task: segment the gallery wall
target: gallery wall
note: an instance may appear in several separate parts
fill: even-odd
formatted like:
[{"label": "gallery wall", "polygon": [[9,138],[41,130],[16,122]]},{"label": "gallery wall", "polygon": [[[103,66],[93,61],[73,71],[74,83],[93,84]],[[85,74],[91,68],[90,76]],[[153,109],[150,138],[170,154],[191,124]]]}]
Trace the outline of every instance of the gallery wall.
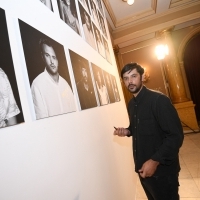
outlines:
[{"label": "gallery wall", "polygon": [[[97,0],[78,0],[70,1],[73,8],[71,18],[64,17],[64,2],[60,0],[46,0],[46,6],[41,0],[10,0],[0,2],[0,14],[1,28],[0,33],[1,47],[1,67],[3,80],[9,80],[9,90],[13,93],[12,108],[19,109],[20,113],[12,114],[16,121],[15,125],[9,126],[9,114],[4,112],[9,99],[3,96],[4,103],[1,98],[1,108],[0,112],[2,125],[0,129],[0,199],[13,200],[42,200],[46,199],[51,200],[85,200],[92,199],[99,200],[106,199],[110,200],[135,199],[136,176],[134,172],[134,165],[132,159],[131,138],[118,138],[113,136],[113,126],[129,126],[128,117],[110,39],[103,8],[103,4]],[[82,81],[85,87],[83,71],[86,70],[87,81],[90,85],[89,89],[93,104],[85,105],[85,98],[90,95],[82,95],[83,91],[79,86]],[[49,40],[49,44],[40,47],[41,39]],[[86,21],[90,24],[92,32],[88,33]],[[51,61],[55,63],[48,68],[46,63]],[[72,19],[75,23],[66,24]],[[61,79],[64,86],[59,86]],[[88,19],[84,16],[86,12]],[[54,71],[58,68],[58,73]],[[62,92],[60,88],[64,88]]]}]

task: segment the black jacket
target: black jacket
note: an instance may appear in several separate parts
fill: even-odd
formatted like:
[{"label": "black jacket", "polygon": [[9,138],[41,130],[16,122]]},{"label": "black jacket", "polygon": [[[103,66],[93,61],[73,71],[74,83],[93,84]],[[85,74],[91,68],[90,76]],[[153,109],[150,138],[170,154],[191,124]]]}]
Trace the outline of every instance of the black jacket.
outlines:
[{"label": "black jacket", "polygon": [[130,125],[128,128],[132,134],[129,136],[133,136],[133,152],[135,164],[135,171],[137,172],[142,166],[144,162],[150,159],[160,162],[154,176],[166,175],[179,172],[180,168],[178,154],[184,138],[182,126],[176,110],[172,104],[169,98],[163,94],[156,91],[149,90],[144,85],[142,89],[136,97],[131,99],[128,106],[128,110],[130,121]]}]

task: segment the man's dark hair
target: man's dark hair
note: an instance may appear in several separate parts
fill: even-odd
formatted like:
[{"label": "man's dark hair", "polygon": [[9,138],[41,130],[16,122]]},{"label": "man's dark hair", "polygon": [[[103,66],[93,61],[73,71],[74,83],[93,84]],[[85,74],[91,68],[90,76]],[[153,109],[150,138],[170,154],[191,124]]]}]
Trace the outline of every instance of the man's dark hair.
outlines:
[{"label": "man's dark hair", "polygon": [[[54,49],[53,45],[50,40],[46,39],[46,38],[42,38],[39,40],[39,49],[40,49],[40,52],[43,52],[43,44],[46,44],[47,46],[52,47]],[[55,50],[54,51],[55,51]]]},{"label": "man's dark hair", "polygon": [[129,71],[129,73],[134,69],[136,69],[138,73],[142,76],[144,72],[144,69],[137,63],[128,63],[130,64],[126,64],[121,71],[121,78],[123,78],[123,74]]}]

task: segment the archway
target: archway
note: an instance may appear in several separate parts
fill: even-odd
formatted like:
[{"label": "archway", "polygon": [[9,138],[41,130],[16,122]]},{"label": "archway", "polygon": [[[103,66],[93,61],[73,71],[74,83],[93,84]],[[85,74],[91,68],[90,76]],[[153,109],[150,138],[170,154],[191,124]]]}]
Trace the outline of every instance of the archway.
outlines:
[{"label": "archway", "polygon": [[187,79],[190,92],[192,100],[196,106],[195,107],[196,116],[198,121],[200,121],[200,95],[199,91],[200,87],[200,50],[199,51],[200,43],[200,33],[196,35],[191,38],[185,47],[185,50],[183,54],[183,61]]}]

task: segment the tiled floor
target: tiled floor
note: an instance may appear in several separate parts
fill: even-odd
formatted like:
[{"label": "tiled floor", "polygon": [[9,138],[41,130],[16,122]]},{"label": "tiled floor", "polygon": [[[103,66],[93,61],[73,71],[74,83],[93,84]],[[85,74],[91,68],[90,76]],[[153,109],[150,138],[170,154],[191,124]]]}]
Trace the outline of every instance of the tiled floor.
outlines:
[{"label": "tiled floor", "polygon": [[[181,169],[179,181],[180,183],[179,193],[180,195],[180,200],[200,200],[200,133],[191,133],[185,135],[183,146],[181,147],[179,157],[180,157]],[[145,200],[147,199],[140,184],[139,179],[137,182],[137,187],[136,200]]]}]

